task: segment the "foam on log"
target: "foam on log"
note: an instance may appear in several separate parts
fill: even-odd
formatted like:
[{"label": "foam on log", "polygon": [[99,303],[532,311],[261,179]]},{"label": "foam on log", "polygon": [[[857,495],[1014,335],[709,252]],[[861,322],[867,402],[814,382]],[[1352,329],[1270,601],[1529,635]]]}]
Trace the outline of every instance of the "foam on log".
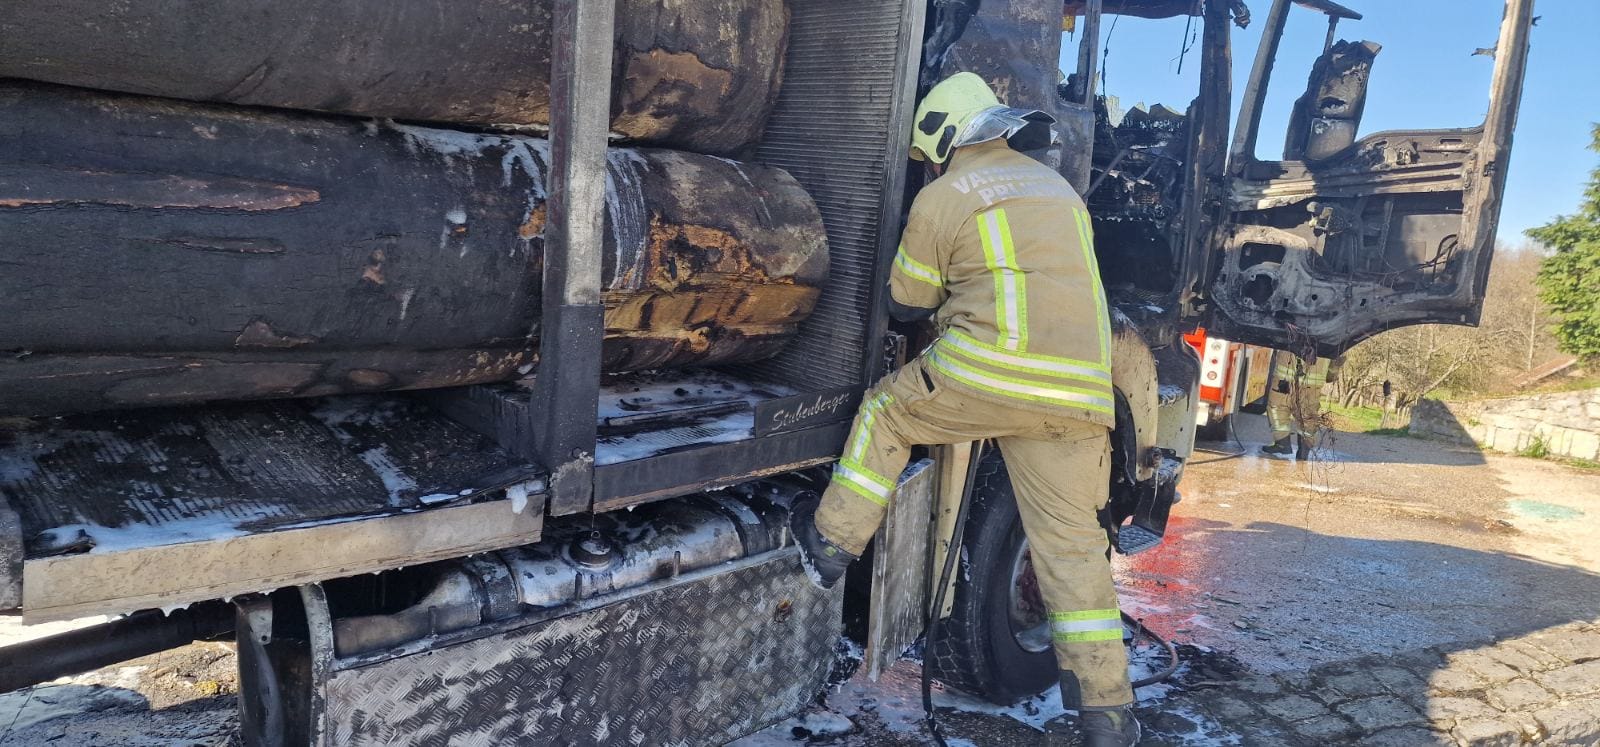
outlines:
[{"label": "foam on log", "polygon": [[[548,153],[546,140],[214,106],[13,83],[0,91],[0,347],[0,414],[31,414],[146,405],[462,385],[514,378],[536,367]],[[781,170],[672,151],[614,148],[608,155],[604,258],[605,370],[616,371],[752,360],[775,353],[813,306],[828,267],[821,215],[799,185]]]},{"label": "foam on log", "polygon": [[[551,0],[142,0],[7,0],[0,22],[0,75],[90,88],[205,101],[324,111],[387,118],[489,125],[547,125],[549,120]],[[789,18],[784,0],[617,0],[617,46],[613,74],[613,130],[643,143],[727,156],[758,138],[779,85]]]}]

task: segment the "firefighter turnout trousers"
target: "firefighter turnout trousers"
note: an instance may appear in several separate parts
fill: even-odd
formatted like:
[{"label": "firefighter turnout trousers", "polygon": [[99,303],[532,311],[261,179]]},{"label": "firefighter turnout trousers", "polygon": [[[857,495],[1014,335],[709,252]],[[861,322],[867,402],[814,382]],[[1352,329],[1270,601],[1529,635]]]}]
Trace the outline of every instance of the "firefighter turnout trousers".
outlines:
[{"label": "firefighter turnout trousers", "polygon": [[907,465],[912,445],[952,444],[994,437],[1005,459],[1032,554],[1033,564],[1052,622],[1055,653],[1066,683],[1077,682],[1079,693],[1063,693],[1068,703],[1093,708],[1112,708],[1133,702],[1120,616],[1108,558],[1108,538],[1096,515],[1108,499],[1110,465],[1108,427],[1064,414],[1000,403],[953,382],[921,357],[887,377],[868,393],[816,517],[817,528],[825,538],[852,554],[860,555],[883,521],[896,479]]},{"label": "firefighter turnout trousers", "polygon": [[1330,380],[1330,362],[1325,357],[1310,365],[1291,353],[1277,350],[1273,355],[1275,384],[1267,393],[1267,414],[1274,442],[1281,441],[1293,434],[1305,439],[1315,438],[1320,425],[1322,390]]}]

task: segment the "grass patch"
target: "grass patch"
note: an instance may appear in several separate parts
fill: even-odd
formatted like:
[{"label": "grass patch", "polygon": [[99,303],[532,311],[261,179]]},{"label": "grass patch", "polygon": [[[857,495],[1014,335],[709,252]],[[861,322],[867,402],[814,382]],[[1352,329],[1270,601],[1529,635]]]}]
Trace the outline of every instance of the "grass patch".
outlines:
[{"label": "grass patch", "polygon": [[1348,407],[1332,401],[1323,403],[1324,411],[1329,415],[1332,427],[1339,431],[1390,436],[1409,436],[1409,426],[1382,427],[1383,413],[1381,408],[1360,406]]},{"label": "grass patch", "polygon": [[1567,457],[1550,457],[1549,460],[1565,466],[1583,470],[1600,471],[1600,462],[1586,459]]},{"label": "grass patch", "polygon": [[1375,428],[1364,431],[1365,434],[1374,435],[1398,437],[1410,437],[1409,426],[1395,428],[1391,427],[1379,428]]},{"label": "grass patch", "polygon": [[1551,455],[1548,445],[1542,437],[1535,436],[1526,446],[1516,452],[1516,456],[1538,459],[1545,459]]}]

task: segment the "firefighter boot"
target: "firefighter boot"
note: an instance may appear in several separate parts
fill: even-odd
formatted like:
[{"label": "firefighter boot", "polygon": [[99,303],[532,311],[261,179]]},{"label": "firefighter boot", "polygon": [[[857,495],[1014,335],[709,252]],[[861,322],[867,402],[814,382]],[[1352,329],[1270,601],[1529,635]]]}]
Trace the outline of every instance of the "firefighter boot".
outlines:
[{"label": "firefighter boot", "polygon": [[1141,741],[1142,729],[1130,706],[1100,710],[1085,709],[1080,711],[1080,721],[1084,734],[1084,747],[1134,747]]},{"label": "firefighter boot", "polygon": [[797,499],[791,511],[790,530],[800,554],[801,564],[811,582],[820,589],[829,590],[833,588],[849,567],[857,558],[826,539],[816,528],[815,515],[821,499],[812,497]]},{"label": "firefighter boot", "polygon": [[1262,454],[1276,458],[1287,458],[1295,455],[1295,449],[1293,443],[1293,436],[1285,436],[1277,441],[1260,449]]}]

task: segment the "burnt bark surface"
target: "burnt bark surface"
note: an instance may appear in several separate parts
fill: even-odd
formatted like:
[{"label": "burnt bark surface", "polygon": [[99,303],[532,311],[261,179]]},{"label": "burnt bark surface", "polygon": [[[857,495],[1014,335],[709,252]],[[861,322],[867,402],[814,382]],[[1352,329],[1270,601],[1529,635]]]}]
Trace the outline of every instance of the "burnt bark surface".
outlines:
[{"label": "burnt bark surface", "polygon": [[[457,385],[513,378],[536,364],[547,148],[543,140],[202,105],[14,83],[0,91],[0,351],[0,413],[40,413],[75,409]],[[754,359],[774,352],[809,312],[827,271],[826,246],[817,208],[793,179],[779,170],[669,151],[613,149],[608,155],[604,264],[608,371]]]},{"label": "burnt bark surface", "polygon": [[[98,89],[206,101],[325,111],[389,118],[479,124],[546,125],[549,120],[551,0],[354,0],[332,3],[315,0],[243,0],[221,3],[204,0],[10,0],[0,21],[0,75]],[[657,0],[619,0],[612,108],[614,130],[645,143],[727,155],[757,140],[777,89],[787,37],[788,13],[783,0],[702,0],[668,4]]]}]

